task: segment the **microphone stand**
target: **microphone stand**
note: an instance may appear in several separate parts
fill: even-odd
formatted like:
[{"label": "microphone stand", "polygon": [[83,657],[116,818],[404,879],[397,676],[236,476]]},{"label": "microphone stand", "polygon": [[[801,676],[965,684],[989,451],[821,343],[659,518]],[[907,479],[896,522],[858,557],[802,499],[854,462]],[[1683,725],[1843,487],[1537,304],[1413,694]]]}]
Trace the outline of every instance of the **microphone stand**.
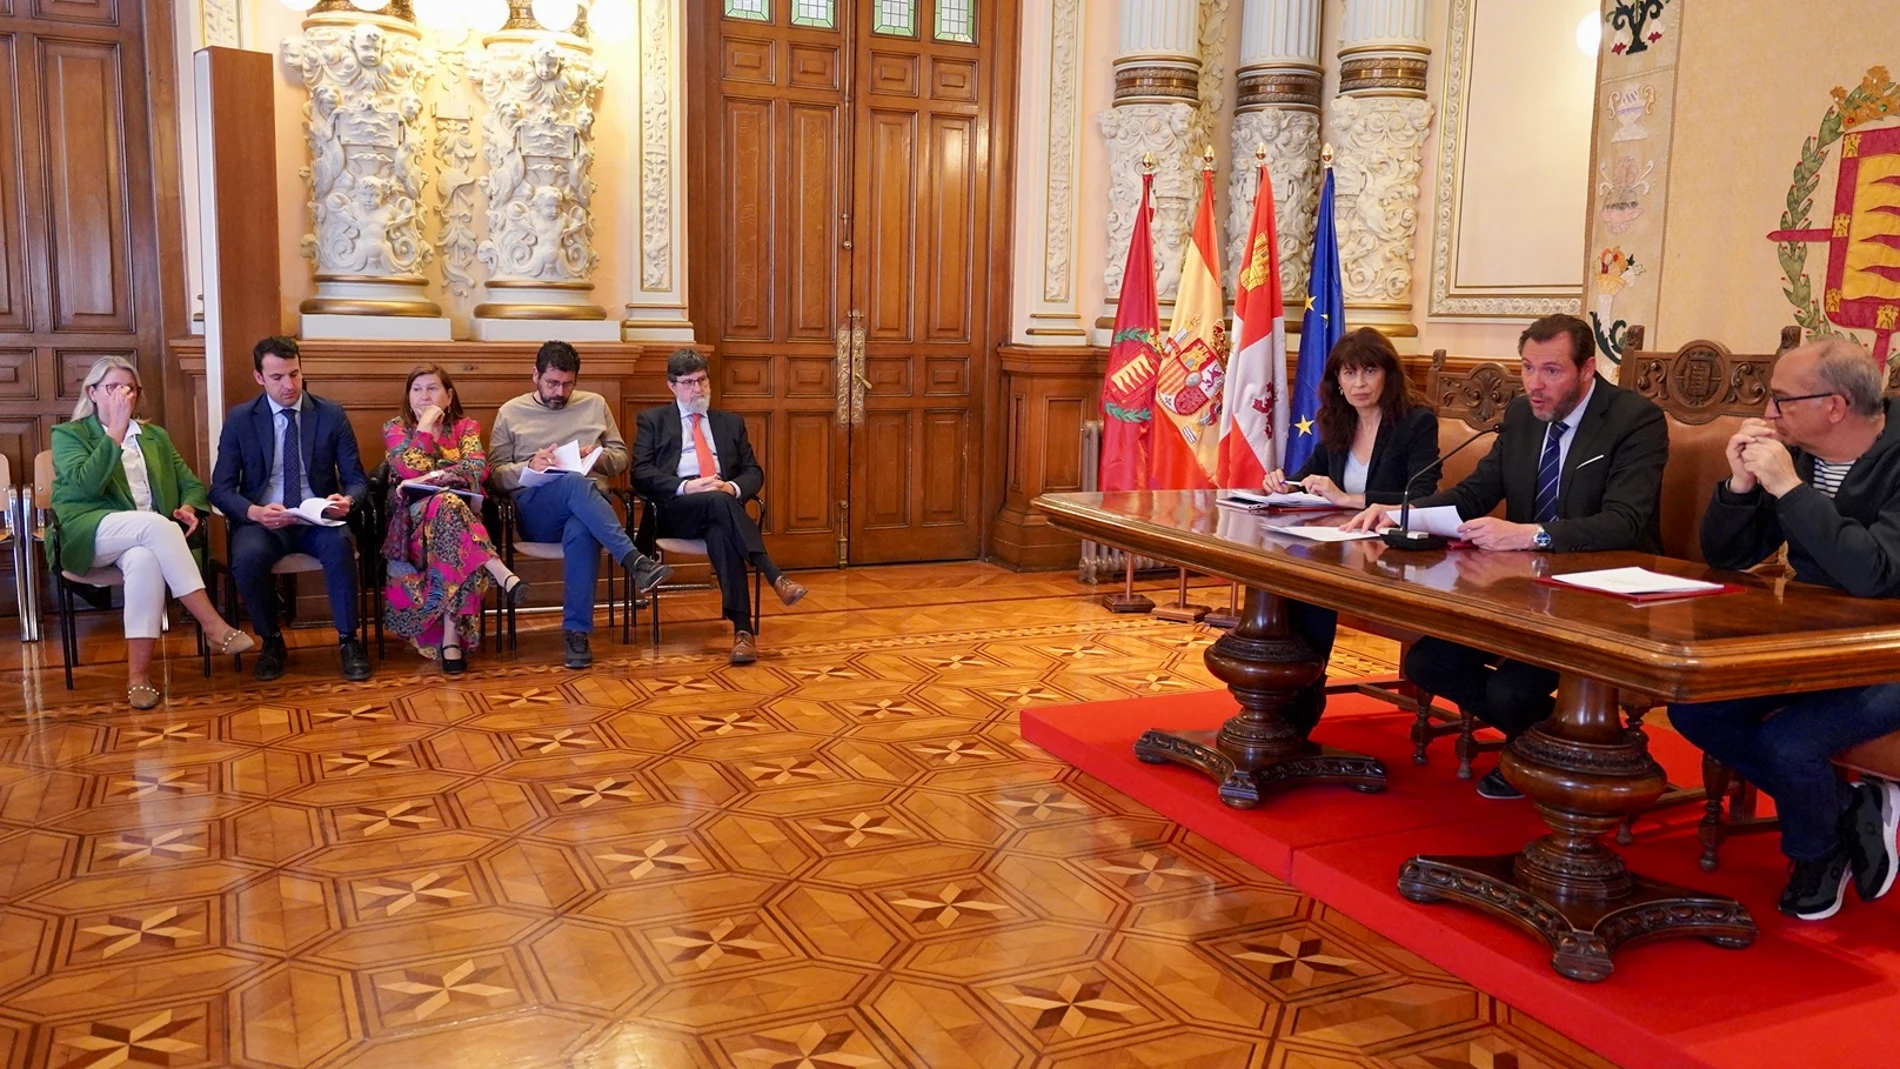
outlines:
[{"label": "microphone stand", "polygon": [[1387,547],[1402,550],[1428,550],[1445,548],[1448,543],[1444,537],[1424,532],[1412,532],[1409,527],[1410,494],[1418,479],[1441,465],[1451,457],[1484,436],[1495,433],[1498,428],[1487,428],[1479,431],[1411,476],[1407,481],[1402,497],[1398,527],[1380,532],[1380,538]]}]

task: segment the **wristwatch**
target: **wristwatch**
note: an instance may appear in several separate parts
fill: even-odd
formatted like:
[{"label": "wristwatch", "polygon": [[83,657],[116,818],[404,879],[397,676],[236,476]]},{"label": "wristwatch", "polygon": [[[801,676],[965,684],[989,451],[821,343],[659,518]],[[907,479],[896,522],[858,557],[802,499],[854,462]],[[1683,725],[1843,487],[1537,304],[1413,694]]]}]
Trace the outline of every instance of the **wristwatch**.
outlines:
[{"label": "wristwatch", "polygon": [[1533,548],[1541,551],[1550,549],[1552,544],[1551,534],[1540,524],[1533,535]]}]

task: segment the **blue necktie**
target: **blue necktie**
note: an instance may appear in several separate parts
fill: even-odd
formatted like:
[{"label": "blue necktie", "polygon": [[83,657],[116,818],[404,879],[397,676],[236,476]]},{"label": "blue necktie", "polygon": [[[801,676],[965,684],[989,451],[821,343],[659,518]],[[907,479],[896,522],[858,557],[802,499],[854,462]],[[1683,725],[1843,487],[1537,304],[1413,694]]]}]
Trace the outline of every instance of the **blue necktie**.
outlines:
[{"label": "blue necktie", "polygon": [[1554,423],[1547,425],[1546,439],[1539,465],[1534,522],[1542,524],[1558,519],[1557,506],[1561,464],[1561,442],[1568,428],[1564,423]]},{"label": "blue necktie", "polygon": [[287,424],[285,436],[282,468],[283,478],[282,503],[289,507],[295,507],[302,502],[301,489],[303,477],[298,414],[298,409],[284,409]]}]

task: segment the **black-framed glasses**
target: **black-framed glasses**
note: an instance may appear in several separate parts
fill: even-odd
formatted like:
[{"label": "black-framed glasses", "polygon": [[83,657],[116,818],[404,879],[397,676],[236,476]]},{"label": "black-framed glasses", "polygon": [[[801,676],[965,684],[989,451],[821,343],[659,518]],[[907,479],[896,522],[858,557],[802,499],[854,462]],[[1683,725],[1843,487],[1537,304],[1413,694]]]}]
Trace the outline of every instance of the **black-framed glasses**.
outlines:
[{"label": "black-framed glasses", "polygon": [[1837,391],[1825,391],[1806,395],[1786,396],[1770,393],[1769,398],[1770,405],[1778,411],[1788,404],[1801,401],[1837,396]]}]

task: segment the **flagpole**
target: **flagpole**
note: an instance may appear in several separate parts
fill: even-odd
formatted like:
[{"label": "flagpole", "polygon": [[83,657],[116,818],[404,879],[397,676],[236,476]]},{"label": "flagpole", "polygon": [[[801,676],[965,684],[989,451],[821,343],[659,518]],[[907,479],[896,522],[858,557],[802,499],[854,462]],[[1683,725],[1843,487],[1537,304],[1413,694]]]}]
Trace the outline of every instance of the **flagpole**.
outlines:
[{"label": "flagpole", "polygon": [[[1150,612],[1154,607],[1154,602],[1146,596],[1135,592],[1135,553],[1123,548],[1124,562],[1124,584],[1121,592],[1104,596],[1101,603],[1113,614],[1137,614]],[[1152,152],[1143,153],[1140,166],[1144,179],[1142,202],[1145,210],[1148,195],[1147,186],[1157,168],[1157,160]]]},{"label": "flagpole", "polygon": [[[1210,613],[1209,606],[1190,604],[1188,600],[1188,569],[1180,566],[1177,570],[1178,579],[1177,596],[1175,605],[1158,607],[1153,610],[1153,616],[1177,622],[1199,623]],[[1215,169],[1215,155],[1211,143],[1206,145],[1202,156],[1204,177],[1211,176]]]},{"label": "flagpole", "polygon": [[[1223,609],[1213,609],[1201,620],[1205,625],[1224,630],[1230,630],[1239,625],[1239,605],[1238,592],[1241,585],[1230,580],[1228,605]],[[1259,183],[1270,183],[1270,176],[1267,166],[1267,146],[1262,142],[1257,142],[1254,155]],[[1234,333],[1237,354],[1242,340],[1238,336],[1239,327],[1237,322]],[[1240,270],[1244,272],[1247,258],[1252,253],[1249,249],[1244,251]],[[1256,185],[1256,202],[1257,206],[1261,186]],[[1240,311],[1236,307],[1236,321]],[[1234,489],[1238,487],[1222,487],[1222,489]],[[1272,284],[1279,285],[1276,278]]]}]

